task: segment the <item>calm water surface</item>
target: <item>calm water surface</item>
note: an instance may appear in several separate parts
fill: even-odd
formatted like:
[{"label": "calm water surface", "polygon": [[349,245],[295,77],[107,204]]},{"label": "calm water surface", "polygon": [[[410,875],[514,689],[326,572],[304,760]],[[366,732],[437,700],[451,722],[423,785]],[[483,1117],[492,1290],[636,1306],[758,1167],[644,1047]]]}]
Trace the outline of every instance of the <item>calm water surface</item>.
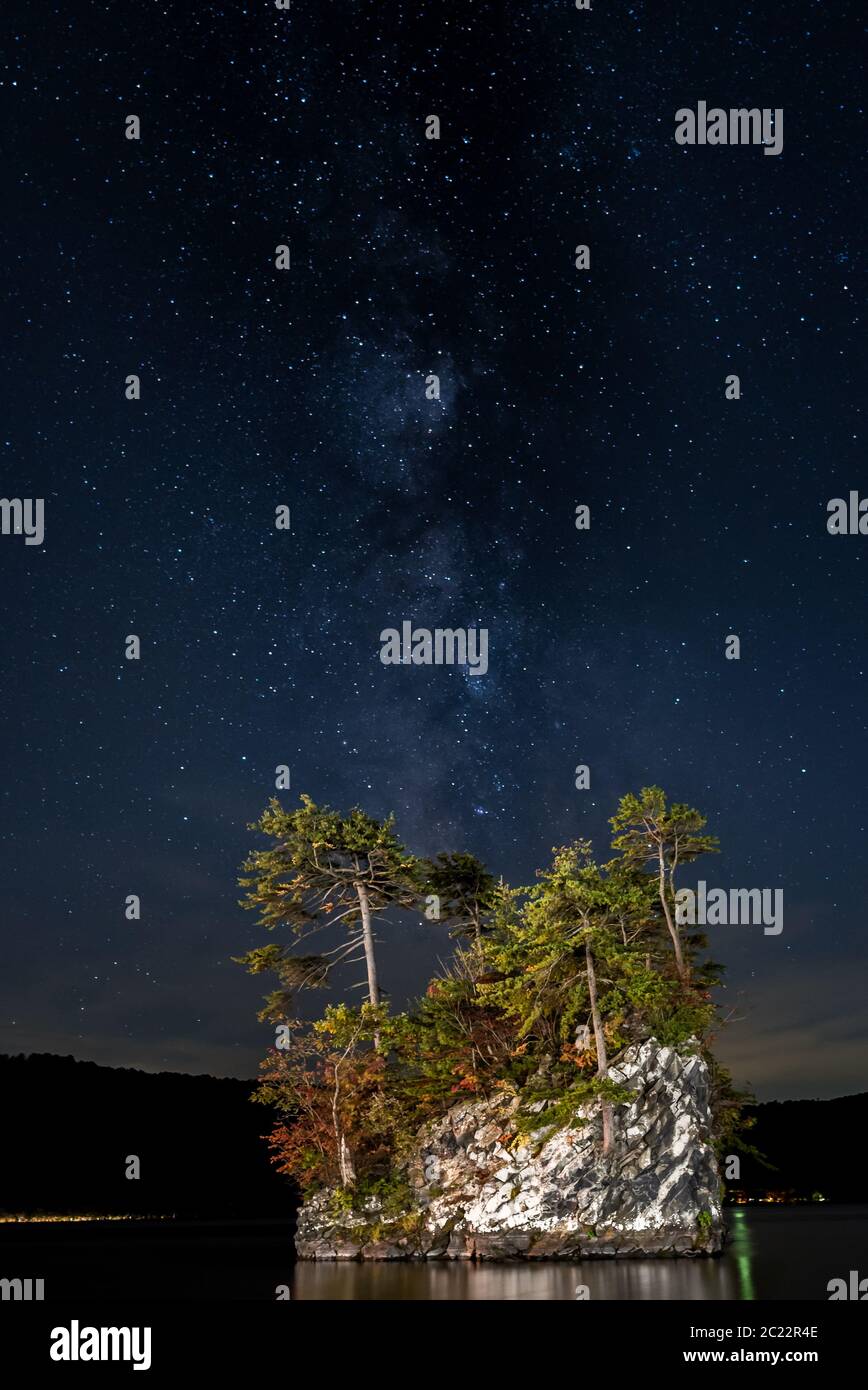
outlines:
[{"label": "calm water surface", "polygon": [[274,1300],[276,1285],[289,1285],[293,1299],[412,1300],[573,1300],[577,1284],[588,1285],[592,1299],[700,1300],[827,1300],[827,1281],[855,1269],[868,1276],[868,1206],[736,1207],[728,1211],[730,1238],[722,1258],[711,1260],[597,1260],[580,1263],[484,1264],[445,1262],[364,1264],[294,1262],[290,1226],[287,1221],[81,1223],[0,1225],[0,1277],[44,1277],[46,1300],[76,1298],[196,1300],[203,1299]]}]

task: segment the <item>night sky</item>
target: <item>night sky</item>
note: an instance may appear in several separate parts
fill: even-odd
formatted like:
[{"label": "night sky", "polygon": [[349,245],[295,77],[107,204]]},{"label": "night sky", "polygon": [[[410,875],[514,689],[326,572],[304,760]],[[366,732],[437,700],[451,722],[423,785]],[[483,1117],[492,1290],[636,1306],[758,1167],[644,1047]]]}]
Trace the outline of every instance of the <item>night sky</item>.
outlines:
[{"label": "night sky", "polygon": [[[12,3],[5,7],[0,126],[4,173],[3,497],[45,499],[45,543],[0,535],[2,782],[0,1052],[52,1051],[112,1064],[251,1077],[273,1034],[255,1018],[263,988],[229,960],[268,938],[239,907],[236,879],[280,763],[291,766],[291,793],[396,818],[403,842],[419,853],[468,848],[511,882],[529,882],[554,845],[585,835],[608,857],[608,820],[621,794],[652,782],[703,810],[724,848],[681,882],[784,889],[784,933],[772,938],[757,925],[711,929],[714,955],[729,967],[725,1003],[739,1014],[717,1051],[760,1098],[837,1095],[867,1089],[866,537],[828,534],[826,502],[868,486],[862,432],[865,150],[858,4],[609,3],[366,0],[149,4]],[[676,145],[675,111],[698,103],[784,109],[784,150]],[[489,670],[382,665],[379,632],[407,620],[424,627],[487,627]],[[381,932],[380,975],[396,1008],[420,990],[450,947],[444,929],[409,916]],[[125,920],[125,897],[141,895],[142,921]],[[127,634],[142,638],[141,661],[124,659]],[[575,245],[590,245],[591,270],[574,268]],[[277,506],[291,507],[291,533],[274,529]],[[141,375],[141,401],[125,400],[127,375]],[[590,765],[591,790],[575,790],[576,765]],[[427,374],[441,376],[441,400],[425,399]],[[727,374],[740,376],[741,400],[724,399]],[[276,270],[275,247],[286,242],[293,268]],[[727,635],[741,637],[741,660],[725,659]],[[125,139],[127,115],[140,116],[141,140]],[[441,140],[425,139],[427,115],[440,116]],[[591,507],[590,530],[575,529],[577,505]]]}]

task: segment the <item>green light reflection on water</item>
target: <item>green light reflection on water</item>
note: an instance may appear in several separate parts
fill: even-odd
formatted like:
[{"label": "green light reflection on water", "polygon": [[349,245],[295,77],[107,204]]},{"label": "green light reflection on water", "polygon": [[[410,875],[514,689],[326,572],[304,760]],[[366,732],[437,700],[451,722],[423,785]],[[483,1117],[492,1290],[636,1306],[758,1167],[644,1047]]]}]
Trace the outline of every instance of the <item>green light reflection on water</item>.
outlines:
[{"label": "green light reflection on water", "polygon": [[743,1301],[755,1301],[752,1266],[753,1250],[749,1226],[744,1211],[736,1209],[731,1211],[731,1240],[729,1253],[735,1264],[739,1280],[740,1296]]}]

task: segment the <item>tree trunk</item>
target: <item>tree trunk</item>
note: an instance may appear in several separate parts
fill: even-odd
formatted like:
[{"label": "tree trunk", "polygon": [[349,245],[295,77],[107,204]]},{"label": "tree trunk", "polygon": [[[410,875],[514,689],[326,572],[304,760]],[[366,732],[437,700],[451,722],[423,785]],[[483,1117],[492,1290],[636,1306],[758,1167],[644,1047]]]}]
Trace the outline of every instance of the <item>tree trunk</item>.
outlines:
[{"label": "tree trunk", "polygon": [[[359,898],[362,921],[363,937],[368,979],[368,998],[371,1005],[378,1006],[380,1002],[380,996],[376,964],[370,905],[366,885],[362,882],[356,882],[355,886]],[[374,1035],[373,1039],[375,1050],[380,1051],[381,1040],[379,1030]]]},{"label": "tree trunk", "polygon": [[360,881],[355,884],[359,899],[361,914],[368,983],[368,995],[369,1001],[374,1007],[380,1004],[380,998],[375,956],[370,907],[366,885]]},{"label": "tree trunk", "polygon": [[666,892],[665,868],[662,848],[659,853],[659,895],[674,950],[678,976],[682,983],[686,983],[688,978],[677,927],[673,920]]},{"label": "tree trunk", "polygon": [[[599,1077],[604,1078],[608,1075],[608,1063],[604,1031],[598,1005],[594,962],[589,942],[586,941],[586,960],[589,994],[598,1065],[597,1070]],[[601,1110],[603,1126],[603,1144],[602,1151],[605,1155],[611,1150],[613,1142],[613,1115],[611,1102],[603,1097],[601,1104]]]},{"label": "tree trunk", "polygon": [[340,1061],[334,1065],[334,1087],[332,1101],[333,1130],[335,1135],[341,1185],[345,1188],[352,1188],[357,1180],[351,1151],[343,1131],[339,1115],[340,1083],[339,1073],[340,1069]]},{"label": "tree trunk", "polygon": [[356,1177],[351,1151],[344,1135],[340,1133],[339,1140],[339,1157],[341,1181],[342,1187],[351,1188],[355,1185]]}]

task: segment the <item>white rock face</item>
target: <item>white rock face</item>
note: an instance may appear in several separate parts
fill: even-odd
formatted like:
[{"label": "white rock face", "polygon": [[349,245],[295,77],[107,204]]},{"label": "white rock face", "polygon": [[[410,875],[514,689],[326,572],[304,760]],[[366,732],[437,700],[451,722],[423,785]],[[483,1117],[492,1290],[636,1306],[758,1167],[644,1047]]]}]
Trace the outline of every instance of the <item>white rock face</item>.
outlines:
[{"label": "white rock face", "polygon": [[595,1105],[577,1113],[577,1123],[548,1137],[544,1128],[518,1140],[512,1118],[519,1103],[516,1097],[456,1103],[442,1119],[422,1127],[408,1175],[415,1194],[416,1230],[382,1233],[377,1242],[359,1240],[359,1215],[334,1220],[327,1215],[328,1195],[321,1194],[301,1210],[296,1243],[300,1258],[583,1258],[593,1256],[718,1254],[722,1244],[723,1220],[717,1164],[711,1147],[708,1074],[703,1058],[663,1046],[651,1039],[630,1049],[610,1075],[633,1092],[634,1100],[615,1107],[615,1144],[609,1156],[601,1153],[601,1120]]}]

